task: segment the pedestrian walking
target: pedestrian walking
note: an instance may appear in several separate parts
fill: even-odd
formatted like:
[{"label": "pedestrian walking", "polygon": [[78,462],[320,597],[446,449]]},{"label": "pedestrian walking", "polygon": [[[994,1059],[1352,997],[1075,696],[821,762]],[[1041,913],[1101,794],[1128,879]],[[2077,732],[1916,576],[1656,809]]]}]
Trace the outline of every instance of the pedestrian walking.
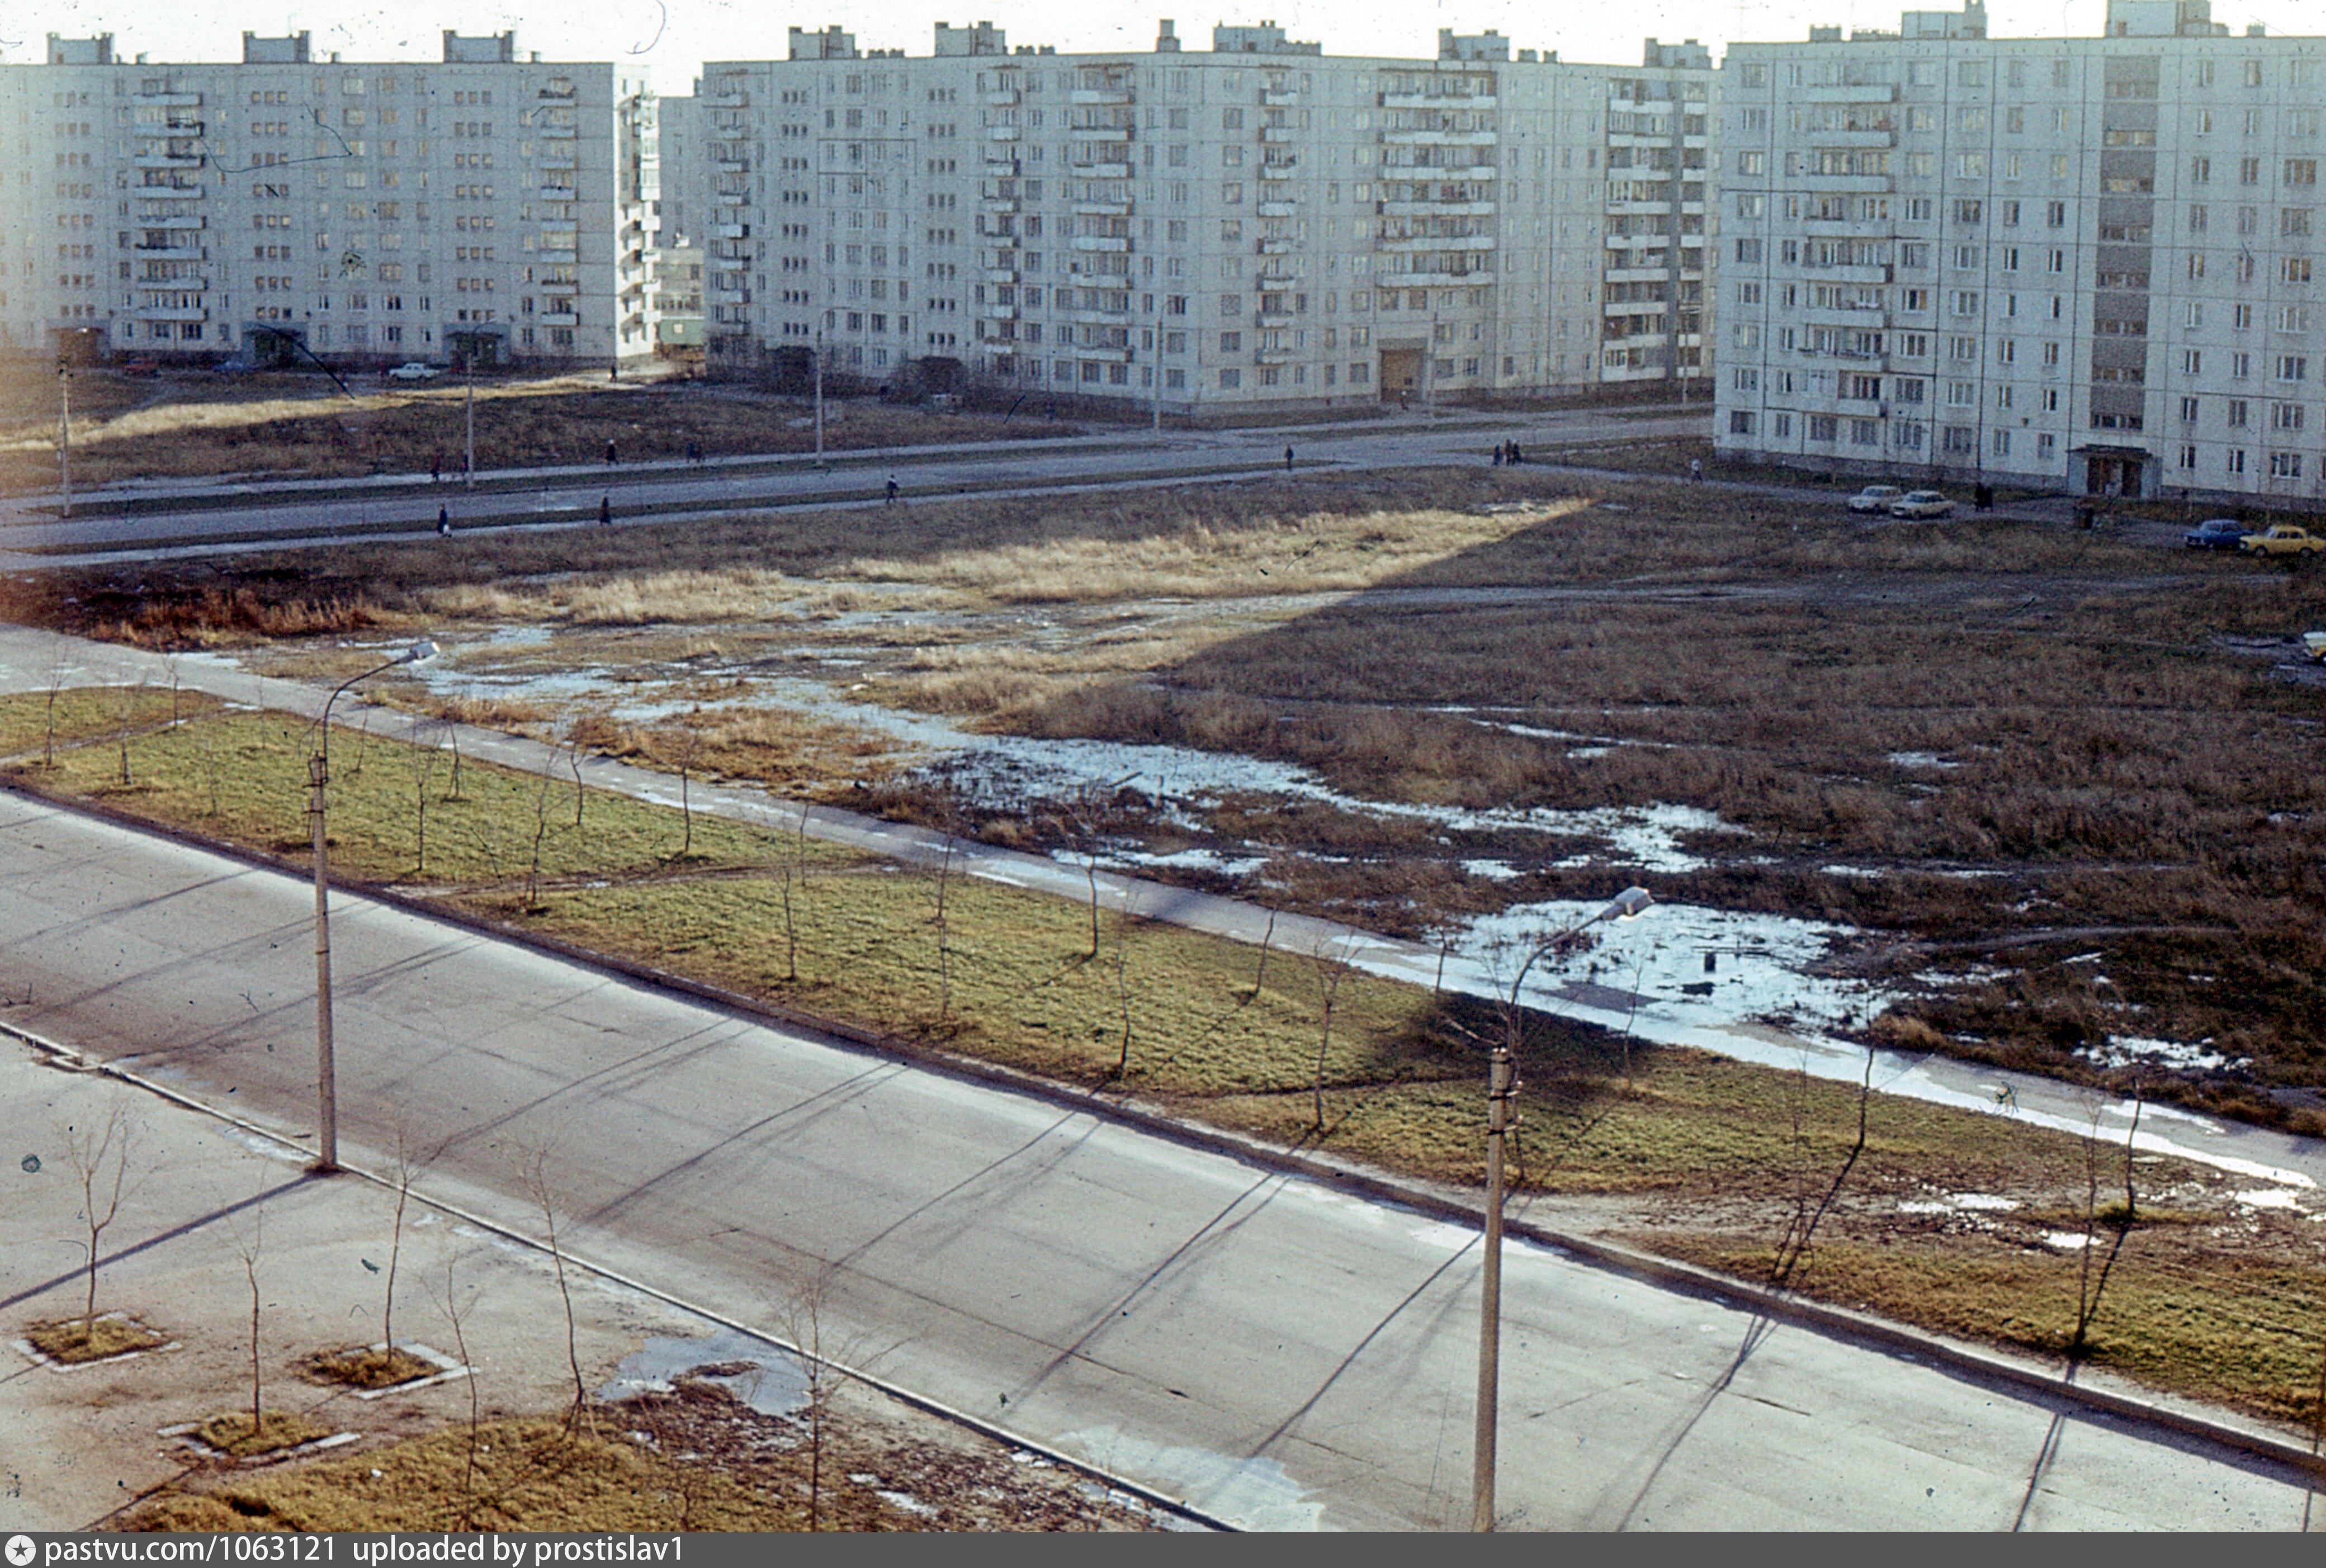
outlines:
[{"label": "pedestrian walking", "polygon": [[439,517],[437,521],[437,531],[441,536],[449,537],[452,532],[447,506],[440,506]]},{"label": "pedestrian walking", "polygon": [[892,477],[887,479],[885,506],[894,506],[898,499],[899,492],[898,482]]},{"label": "pedestrian walking", "polygon": [[611,519],[610,507],[610,497],[609,493],[602,496],[599,511],[599,519],[601,525],[610,525]]},{"label": "pedestrian walking", "polygon": [[1523,460],[1521,450],[1518,442],[1513,439],[1509,444],[1508,464],[1514,466],[1521,464]]},{"label": "pedestrian walking", "polygon": [[1701,459],[1691,459],[1689,474],[1690,483],[1702,483],[1704,476],[1703,464]]},{"label": "pedestrian walking", "polygon": [[1982,481],[1975,486],[1974,494],[1975,511],[1981,513],[1992,512],[1994,505],[1994,493],[1991,486]]},{"label": "pedestrian walking", "polygon": [[439,455],[432,459],[431,474],[432,484],[441,483],[442,465],[442,457]]},{"label": "pedestrian walking", "polygon": [[615,441],[609,438],[606,444],[605,454],[605,461],[609,467],[617,463],[617,448]]},{"label": "pedestrian walking", "polygon": [[1295,460],[1295,453],[1293,446],[1288,445],[1284,453],[1287,473],[1293,471]]},{"label": "pedestrian walking", "polygon": [[690,463],[699,465],[702,462],[702,452],[699,441],[690,440],[687,446],[687,456]]},{"label": "pedestrian walking", "polygon": [[1498,443],[1493,452],[1492,466],[1500,467],[1505,464],[1507,453],[1507,443]]}]

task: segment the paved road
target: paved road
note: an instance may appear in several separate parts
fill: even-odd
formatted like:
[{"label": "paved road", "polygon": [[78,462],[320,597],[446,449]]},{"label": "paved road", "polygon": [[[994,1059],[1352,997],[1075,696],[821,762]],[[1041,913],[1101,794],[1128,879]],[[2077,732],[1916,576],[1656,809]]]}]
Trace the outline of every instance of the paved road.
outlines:
[{"label": "paved road", "polygon": [[78,496],[71,519],[60,517],[53,495],[0,499],[0,567],[23,569],[111,558],[220,552],[358,536],[430,537],[443,506],[457,528],[596,524],[603,499],[619,523],[714,517],[742,508],[757,512],[885,503],[885,482],[893,476],[907,506],[917,499],[1268,478],[1284,474],[1284,449],[1293,447],[1299,473],[1317,474],[1408,467],[1484,465],[1493,444],[1508,438],[1533,447],[1595,441],[1704,438],[1707,413],[1575,409],[1485,420],[1471,414],[1440,422],[1409,421],[1255,431],[1134,431],[1028,443],[982,443],[835,454],[828,470],[806,459],[736,459],[698,468],[682,462],[480,474],[477,491],[407,478],[237,486],[130,486]]},{"label": "paved road", "polygon": [[[1475,1255],[1467,1232],[1028,1099],[764,1026],[395,910],[342,899],[335,925],[344,1148],[376,1164],[399,1124],[436,1146],[424,1187],[529,1230],[514,1165],[527,1145],[548,1141],[566,1239],[581,1254],[736,1316],[772,1325],[786,1284],[833,1270],[828,1321],[902,1384],[1118,1469],[1249,1526],[1401,1527],[1464,1517],[1476,1304]],[[2310,1499],[2293,1476],[2197,1444],[2169,1443],[1521,1247],[1508,1264],[1503,1500],[1510,1527],[2299,1528]],[[183,1093],[288,1131],[310,1125],[310,894],[300,882],[0,794],[0,990],[8,1021],[157,1075]]]}]

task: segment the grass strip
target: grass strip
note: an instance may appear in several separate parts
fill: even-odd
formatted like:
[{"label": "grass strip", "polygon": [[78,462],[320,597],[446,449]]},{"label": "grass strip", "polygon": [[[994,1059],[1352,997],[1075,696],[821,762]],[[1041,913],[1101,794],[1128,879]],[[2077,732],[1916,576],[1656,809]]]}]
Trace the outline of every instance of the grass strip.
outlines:
[{"label": "grass strip", "polygon": [[[1084,1086],[1122,1085],[1186,1116],[1279,1143],[1358,1158],[1406,1176],[1475,1183],[1482,1176],[1481,1043],[1505,1027],[1490,1006],[1345,971],[1326,953],[1271,951],[1091,912],[1087,905],[872,858],[618,795],[575,791],[569,780],[464,763],[456,796],[447,753],[340,732],[334,742],[330,829],[342,874],[435,895],[475,914],[823,1016]],[[1622,1202],[1617,1222],[1717,1218],[1723,1253],[1689,1257],[1766,1279],[1782,1237],[1847,1168],[1835,1224],[1934,1191],[2019,1194],[2031,1213],[2073,1205],[2090,1173],[2084,1141],[1994,1117],[1878,1095],[1862,1106],[1856,1089],[1689,1051],[1631,1045],[1580,1025],[1528,1018],[1513,1174],[1519,1192]],[[300,855],[307,847],[302,722],[280,714],[224,713],[132,739],[133,785],[118,784],[116,748],[101,744],[61,753],[54,769],[19,769],[46,788],[261,849]],[[2143,1227],[2144,1255],[2212,1269],[2200,1288],[2219,1330],[2200,1343],[2120,1320],[2114,1361],[2136,1377],[2275,1416],[2298,1412],[2317,1378],[2318,1316],[2297,1355],[2267,1304],[2294,1291],[2326,1294],[2314,1249],[2219,1240],[2213,1225]],[[1963,1293],[1894,1288],[1853,1297],[1909,1322],[2038,1350],[2069,1330],[2079,1260],[2036,1250],[2010,1271],[1985,1267],[1983,1237],[1931,1244],[1932,1267],[1968,1269]],[[2142,1184],[2184,1210],[2230,1206],[2219,1178],[2169,1162],[2143,1169]],[[423,870],[417,827],[424,802],[428,848]],[[1847,1254],[1818,1248],[1820,1269]]]}]

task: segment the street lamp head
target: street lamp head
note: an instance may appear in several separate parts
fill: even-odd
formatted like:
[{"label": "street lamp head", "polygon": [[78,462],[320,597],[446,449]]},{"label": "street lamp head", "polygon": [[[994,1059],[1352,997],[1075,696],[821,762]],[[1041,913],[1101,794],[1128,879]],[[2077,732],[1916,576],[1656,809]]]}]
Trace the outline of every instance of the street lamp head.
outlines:
[{"label": "street lamp head", "polygon": [[423,639],[411,645],[399,659],[398,663],[412,664],[425,663],[436,657],[440,650],[433,640]]},{"label": "street lamp head", "polygon": [[1644,912],[1655,903],[1652,895],[1642,887],[1632,886],[1618,895],[1601,912],[1601,919],[1633,919]]}]

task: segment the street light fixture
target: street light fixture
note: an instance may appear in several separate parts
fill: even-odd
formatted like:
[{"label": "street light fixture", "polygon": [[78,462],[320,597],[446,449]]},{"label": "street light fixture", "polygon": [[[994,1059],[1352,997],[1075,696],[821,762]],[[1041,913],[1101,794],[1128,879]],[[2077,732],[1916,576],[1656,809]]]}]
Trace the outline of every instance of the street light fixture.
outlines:
[{"label": "street light fixture", "polygon": [[329,697],[316,723],[317,747],[309,760],[311,825],[313,859],[318,1049],[319,1146],[313,1171],[326,1175],[338,1170],[335,1069],[326,849],[325,786],[328,779],[328,741],[330,708],[339,696],[361,681],[395,667],[424,663],[439,652],[433,641],[422,640],[394,657],[342,682]]},{"label": "street light fixture", "polygon": [[[1493,1530],[1499,1381],[1499,1338],[1505,1137],[1511,1122],[1510,1102],[1517,1089],[1512,1039],[1496,1046],[1491,1053],[1488,1108],[1487,1177],[1477,1402],[1474,1449],[1474,1532]],[[1648,890],[1633,886],[1593,915],[1537,944],[1512,982],[1508,1013],[1510,1033],[1515,1036],[1520,993],[1527,972],[1545,954],[1562,951],[1589,926],[1610,919],[1629,920],[1643,913],[1655,901]]]}]

